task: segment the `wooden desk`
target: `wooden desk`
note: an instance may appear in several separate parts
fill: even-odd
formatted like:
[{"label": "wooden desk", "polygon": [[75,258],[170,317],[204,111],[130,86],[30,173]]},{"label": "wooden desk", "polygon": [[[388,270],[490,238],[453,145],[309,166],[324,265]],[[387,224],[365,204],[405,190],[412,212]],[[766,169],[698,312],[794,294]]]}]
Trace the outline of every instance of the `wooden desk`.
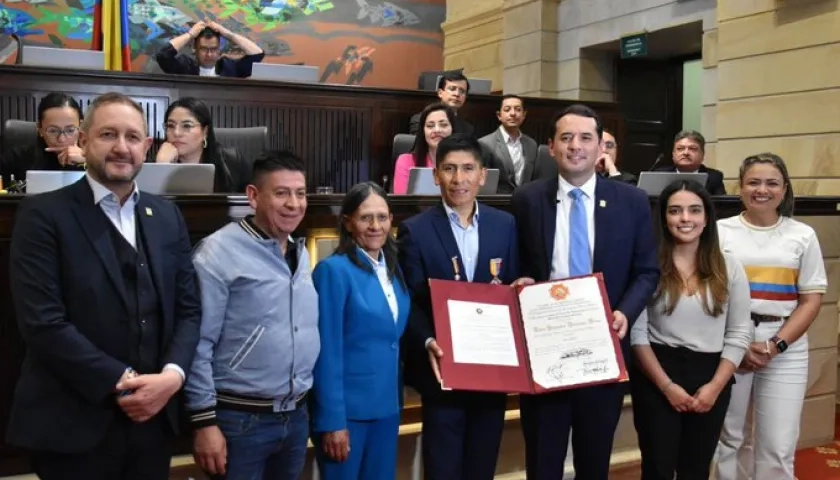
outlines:
[{"label": "wooden desk", "polygon": [[[51,91],[64,91],[79,100],[84,109],[97,95],[116,90],[134,98],[145,109],[151,137],[164,138],[164,114],[169,103],[183,97],[196,97],[206,102],[211,110],[216,127],[268,126],[270,147],[291,149],[307,162],[309,187],[331,185],[335,192],[344,192],[360,181],[372,180],[381,184],[384,177],[393,178],[392,144],[395,134],[408,132],[410,117],[438,98],[433,92],[319,84],[302,84],[226,78],[97,71],[78,71],[21,66],[0,66],[0,126],[8,119],[35,120],[37,103],[44,94]],[[528,115],[522,130],[543,144],[547,141],[552,115],[573,102],[563,100],[528,98],[526,104]],[[499,126],[495,113],[499,108],[500,96],[470,94],[461,115],[475,126],[480,136],[490,133]],[[623,139],[623,123],[616,104],[586,102],[600,113],[606,126],[616,132],[619,142]]]},{"label": "wooden desk", "polygon": [[[9,251],[15,213],[21,196],[0,196],[0,313],[0,409],[0,434],[5,435],[8,415],[24,352],[24,346],[19,336],[9,288]],[[174,198],[183,213],[193,241],[197,241],[225,225],[231,220],[240,218],[250,211],[245,196],[214,195],[210,196],[186,196]],[[310,195],[307,214],[300,229],[309,239],[311,247],[322,248],[313,244],[314,238],[335,228],[338,224],[336,213],[343,199],[343,195]],[[837,206],[840,202],[839,197],[802,197],[796,199],[797,216],[840,216]],[[439,197],[392,196],[392,202],[396,225],[404,219],[440,202]],[[0,476],[28,472],[28,463],[23,451],[7,446],[0,439]],[[714,200],[720,218],[736,214],[741,209],[738,197],[719,197]],[[416,395],[407,395],[402,423],[414,423],[420,420],[420,406]],[[510,196],[493,196],[479,199],[484,203],[505,210],[509,209]],[[518,408],[517,398],[512,396],[509,403],[510,410]],[[181,442],[181,453],[188,453],[188,443]],[[325,255],[321,250],[317,255]]]}]

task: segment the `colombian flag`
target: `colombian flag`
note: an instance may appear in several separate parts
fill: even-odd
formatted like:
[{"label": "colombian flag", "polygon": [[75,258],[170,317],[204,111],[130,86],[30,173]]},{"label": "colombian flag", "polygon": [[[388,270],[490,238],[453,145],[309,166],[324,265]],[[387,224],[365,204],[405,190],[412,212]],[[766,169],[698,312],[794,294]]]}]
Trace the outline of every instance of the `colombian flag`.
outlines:
[{"label": "colombian flag", "polygon": [[91,49],[104,51],[105,63],[105,70],[130,71],[131,53],[130,49],[128,20],[129,0],[97,0],[94,9],[94,24]]}]

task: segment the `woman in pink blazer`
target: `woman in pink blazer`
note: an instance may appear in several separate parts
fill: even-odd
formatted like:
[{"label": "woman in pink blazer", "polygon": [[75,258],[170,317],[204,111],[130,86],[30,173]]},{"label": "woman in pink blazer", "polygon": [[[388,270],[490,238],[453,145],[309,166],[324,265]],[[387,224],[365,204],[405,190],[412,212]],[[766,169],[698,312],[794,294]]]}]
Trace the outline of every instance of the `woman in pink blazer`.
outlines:
[{"label": "woman in pink blazer", "polygon": [[418,131],[412,152],[403,154],[398,157],[395,164],[393,194],[406,194],[410,169],[414,167],[420,167],[433,168],[435,164],[435,157],[437,146],[441,140],[453,134],[453,126],[455,114],[451,108],[442,103],[435,103],[426,107],[422,112],[420,118],[420,124],[422,128],[422,135]]}]

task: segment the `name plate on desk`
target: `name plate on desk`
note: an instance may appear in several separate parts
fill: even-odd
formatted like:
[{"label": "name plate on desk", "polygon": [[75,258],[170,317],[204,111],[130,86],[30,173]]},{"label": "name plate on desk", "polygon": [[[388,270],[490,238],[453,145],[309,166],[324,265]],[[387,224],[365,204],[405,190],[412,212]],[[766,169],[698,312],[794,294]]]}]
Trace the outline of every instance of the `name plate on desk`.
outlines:
[{"label": "name plate on desk", "polygon": [[250,78],[256,80],[295,82],[301,82],[314,83],[319,81],[319,72],[318,67],[313,66],[293,65],[288,65],[264,63],[255,63],[252,67],[252,73]]},{"label": "name plate on desk", "polygon": [[547,282],[522,287],[429,279],[437,342],[445,352],[440,362],[442,385],[445,389],[537,394],[547,392],[625,381],[628,377],[617,334],[612,328],[612,317],[602,276],[597,274]]}]

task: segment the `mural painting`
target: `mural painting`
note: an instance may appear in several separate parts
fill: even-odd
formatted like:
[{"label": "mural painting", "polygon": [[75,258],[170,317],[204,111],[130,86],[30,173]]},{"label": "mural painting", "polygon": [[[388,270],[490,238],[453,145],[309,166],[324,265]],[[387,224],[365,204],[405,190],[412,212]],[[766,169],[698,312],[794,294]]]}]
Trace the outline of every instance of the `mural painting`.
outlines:
[{"label": "mural painting", "polygon": [[[256,42],[266,51],[266,63],[301,64],[319,66],[321,82],[354,85],[377,86],[414,89],[420,72],[442,69],[442,36],[439,25],[445,20],[445,0],[129,0],[129,15],[132,71],[160,72],[153,54],[170,39],[187,31],[190,25],[198,21],[214,21]],[[85,49],[90,48],[95,0],[0,0],[0,63],[12,63],[17,48],[9,35],[15,32],[26,44]],[[222,48],[225,55],[233,57],[243,54],[223,40]]]}]

